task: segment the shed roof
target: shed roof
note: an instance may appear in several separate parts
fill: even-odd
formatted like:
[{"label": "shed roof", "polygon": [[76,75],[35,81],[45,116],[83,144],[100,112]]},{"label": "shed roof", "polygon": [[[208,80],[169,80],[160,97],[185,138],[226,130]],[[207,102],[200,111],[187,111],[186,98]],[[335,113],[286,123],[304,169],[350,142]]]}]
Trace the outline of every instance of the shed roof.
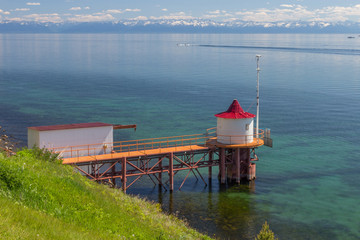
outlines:
[{"label": "shed roof", "polygon": [[111,124],[104,123],[98,122],[95,122],[91,123],[86,123],[68,124],[60,125],[42,126],[32,127],[28,127],[28,129],[39,131],[43,131],[60,130],[72,129],[83,128],[90,128],[97,127],[110,126],[114,126]]},{"label": "shed roof", "polygon": [[249,113],[244,111],[237,100],[235,98],[232,103],[229,107],[227,111],[216,114],[215,117],[231,119],[239,119],[250,118],[254,118],[256,115]]}]

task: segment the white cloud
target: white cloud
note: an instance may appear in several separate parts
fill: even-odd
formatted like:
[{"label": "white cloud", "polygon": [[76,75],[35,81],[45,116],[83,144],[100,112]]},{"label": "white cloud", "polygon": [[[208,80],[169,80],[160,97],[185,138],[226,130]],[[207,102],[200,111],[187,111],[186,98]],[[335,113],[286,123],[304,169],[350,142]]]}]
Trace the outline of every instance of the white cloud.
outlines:
[{"label": "white cloud", "polygon": [[233,15],[233,14],[226,12],[228,11],[222,10],[216,10],[212,11],[209,11],[208,14],[202,16],[202,18],[208,19],[219,18],[228,19],[234,16]]},{"label": "white cloud", "polygon": [[74,11],[78,11],[81,10],[81,7],[73,7],[68,10]]},{"label": "white cloud", "polygon": [[139,12],[142,10],[140,9],[126,9],[123,11],[128,12]]},{"label": "white cloud", "polygon": [[218,15],[212,15],[209,14],[201,16],[206,19],[210,19],[217,18],[220,16]]},{"label": "white cloud", "polygon": [[240,16],[240,19],[244,21],[259,22],[267,22],[290,21],[294,21],[305,20],[311,18],[315,16],[315,13],[312,12],[308,10],[305,7],[298,5],[297,6],[291,9],[287,8],[283,9],[284,8],[278,9],[280,8],[272,9],[258,9],[253,11],[239,12],[235,13]]},{"label": "white cloud", "polygon": [[123,9],[125,10],[119,9],[110,9],[105,11],[108,13],[119,14],[121,14],[127,12],[139,12],[142,10],[138,9]]},{"label": "white cloud", "polygon": [[26,3],[26,5],[35,6],[37,6],[41,4],[39,3],[33,2],[30,2]]},{"label": "white cloud", "polygon": [[219,14],[222,12],[220,10],[216,10],[214,11],[210,11],[207,13],[212,14]]},{"label": "white cloud", "polygon": [[[275,8],[271,8],[265,5],[263,8],[248,10],[242,10],[237,12],[227,11],[219,9],[215,9],[208,11],[202,16],[193,16],[184,12],[178,12],[174,13],[168,12],[168,9],[159,7],[158,10],[162,11],[162,16],[139,16],[142,10],[137,8],[117,9],[109,9],[98,13],[86,14],[75,14],[75,12],[68,12],[70,15],[62,14],[34,14],[23,16],[18,17],[28,21],[51,22],[59,22],[68,20],[78,22],[111,21],[125,19],[126,13],[130,18],[127,20],[139,20],[146,21],[159,20],[159,22],[171,22],[174,24],[213,24],[209,22],[220,25],[238,21],[250,22],[248,24],[262,25],[269,27],[273,26],[290,27],[295,26],[295,22],[315,22],[318,24],[323,23],[323,27],[328,23],[350,21],[355,21],[360,22],[360,3],[350,7],[332,6],[315,9],[309,9],[308,7],[297,4],[282,4]],[[72,11],[89,10],[89,6],[73,7],[68,10]],[[33,8],[18,8],[10,11],[25,12]],[[0,9],[0,16],[9,15],[10,13]],[[40,3],[33,2],[28,2],[27,5],[32,6],[40,5]],[[206,21],[201,21],[202,18]]]},{"label": "white cloud", "polygon": [[240,20],[244,21],[259,22],[274,22],[297,21],[313,21],[320,22],[318,21],[331,22],[341,22],[351,20],[356,21],[360,21],[360,4],[350,7],[343,7],[335,6],[318,9],[309,10],[308,8],[301,5],[295,5],[283,4],[279,6],[283,8],[267,9],[263,8],[250,11],[240,11],[236,13]]},{"label": "white cloud", "polygon": [[98,13],[91,15],[76,15],[67,19],[68,21],[77,22],[99,22],[112,21],[116,19],[110,14]]},{"label": "white cloud", "polygon": [[294,6],[295,5],[283,4],[279,6],[287,8],[293,8]]},{"label": "white cloud", "polygon": [[31,9],[27,8],[17,8],[13,11],[28,11]]},{"label": "white cloud", "polygon": [[152,16],[148,19],[155,20],[183,20],[196,19],[195,17],[187,15],[186,14],[185,12],[179,12],[177,13],[171,13],[173,14],[157,17]]},{"label": "white cloud", "polygon": [[9,15],[10,15],[10,12],[8,11],[3,11],[1,8],[0,10],[0,14]]},{"label": "white cloud", "polygon": [[30,21],[41,22],[52,22],[56,23],[61,22],[63,21],[60,16],[60,15],[56,13],[51,13],[53,14],[36,14],[26,15],[22,17],[22,20]]},{"label": "white cloud", "polygon": [[359,4],[352,7],[342,7],[336,6],[323,8],[316,11],[316,16],[312,19],[310,20],[316,21],[337,22],[342,22],[350,20],[360,21],[360,4]]},{"label": "white cloud", "polygon": [[117,9],[110,9],[106,11],[108,13],[119,14],[123,13],[123,10]]},{"label": "white cloud", "polygon": [[129,20],[144,21],[148,20],[148,17],[144,16],[140,16],[133,18],[129,19]]}]

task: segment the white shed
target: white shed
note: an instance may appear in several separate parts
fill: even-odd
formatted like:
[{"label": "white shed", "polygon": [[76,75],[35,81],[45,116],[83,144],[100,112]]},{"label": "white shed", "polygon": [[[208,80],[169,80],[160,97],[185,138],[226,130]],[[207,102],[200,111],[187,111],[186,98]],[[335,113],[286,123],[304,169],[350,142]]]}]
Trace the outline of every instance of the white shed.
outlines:
[{"label": "white shed", "polygon": [[227,111],[215,115],[217,118],[217,141],[223,144],[236,145],[252,143],[254,139],[254,129],[253,122],[255,115],[244,111],[241,107],[238,101],[235,99],[230,106]]},{"label": "white shed", "polygon": [[102,154],[105,152],[111,152],[113,141],[113,125],[99,122],[94,123],[84,123],[48,126],[28,127],[28,147],[31,148],[36,145],[41,148],[45,148],[59,152],[61,157],[71,157]]}]

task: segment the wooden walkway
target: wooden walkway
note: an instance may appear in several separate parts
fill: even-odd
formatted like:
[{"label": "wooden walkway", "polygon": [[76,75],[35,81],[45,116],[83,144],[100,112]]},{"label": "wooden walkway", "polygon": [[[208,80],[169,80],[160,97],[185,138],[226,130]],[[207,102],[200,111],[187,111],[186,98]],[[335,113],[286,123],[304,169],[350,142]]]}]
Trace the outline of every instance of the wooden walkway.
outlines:
[{"label": "wooden walkway", "polygon": [[[250,151],[264,144],[263,137],[263,131],[258,138],[254,135],[254,141],[246,144],[234,144],[226,145],[218,143],[213,127],[204,134],[187,135],[171,137],[133,140],[102,144],[75,146],[66,147],[66,149],[54,149],[52,150],[65,153],[71,157],[63,159],[63,164],[72,165],[90,179],[100,182],[106,182],[116,187],[116,179],[120,179],[123,191],[125,191],[132,185],[142,177],[149,177],[153,183],[167,189],[165,185],[167,185],[170,191],[174,191],[174,175],[181,171],[187,171],[187,174],[180,186],[179,189],[183,186],[190,173],[202,179],[205,185],[207,185],[198,168],[208,168],[208,178],[212,179],[212,167],[219,167],[219,175],[221,179],[221,183],[225,183],[226,177],[232,178],[231,174],[236,175],[237,182],[240,182],[240,178],[245,178],[250,179],[249,176],[255,176],[255,163],[251,163],[252,160],[257,160],[250,157]],[[238,170],[232,173],[231,167]]]},{"label": "wooden walkway", "polygon": [[112,161],[115,159],[120,159],[125,158],[129,159],[142,157],[147,156],[154,156],[161,155],[169,153],[175,153],[189,152],[203,150],[209,150],[209,146],[199,145],[189,145],[187,146],[182,146],[163,148],[152,149],[146,150],[134,151],[115,153],[97,155],[89,156],[83,156],[71,158],[66,158],[63,160],[63,164],[77,164],[93,162],[101,162]]}]

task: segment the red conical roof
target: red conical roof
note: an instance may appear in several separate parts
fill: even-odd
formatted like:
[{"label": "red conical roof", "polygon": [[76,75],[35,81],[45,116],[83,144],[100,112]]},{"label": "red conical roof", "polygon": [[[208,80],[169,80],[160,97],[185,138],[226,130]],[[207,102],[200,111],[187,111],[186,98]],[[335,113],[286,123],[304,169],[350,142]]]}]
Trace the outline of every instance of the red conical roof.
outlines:
[{"label": "red conical roof", "polygon": [[244,111],[237,100],[235,99],[229,107],[227,111],[220,113],[216,114],[215,117],[231,119],[237,119],[250,118],[254,118],[255,116],[255,115]]}]

